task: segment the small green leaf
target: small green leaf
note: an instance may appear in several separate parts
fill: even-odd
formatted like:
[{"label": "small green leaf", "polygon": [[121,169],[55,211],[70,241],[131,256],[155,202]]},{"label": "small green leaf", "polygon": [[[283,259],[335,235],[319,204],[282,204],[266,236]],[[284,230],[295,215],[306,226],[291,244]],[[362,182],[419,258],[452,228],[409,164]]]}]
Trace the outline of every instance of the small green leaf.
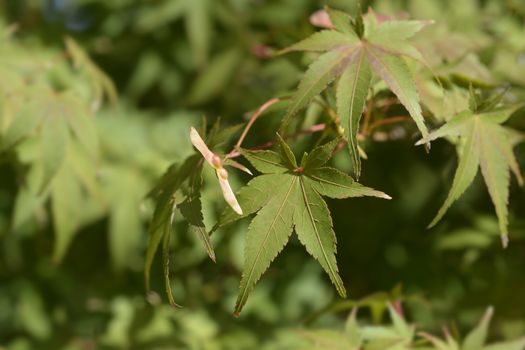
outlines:
[{"label": "small green leaf", "polygon": [[352,56],[350,63],[340,78],[337,87],[337,111],[344,129],[345,136],[348,141],[348,145],[352,159],[355,175],[359,178],[361,170],[361,166],[357,140],[360,119],[364,108],[371,80],[371,73],[369,65],[366,59],[366,54],[364,50],[360,50]]},{"label": "small green leaf", "polygon": [[322,195],[327,197],[340,199],[344,198],[370,196],[386,199],[391,199],[391,197],[384,193],[364,186],[356,182],[348,175],[336,169],[327,167],[323,167],[307,171],[305,175],[313,188]]},{"label": "small green leaf", "polygon": [[493,308],[489,307],[480,322],[477,327],[470,332],[465,338],[462,346],[462,350],[475,350],[482,349],[485,343],[487,337],[488,329],[493,313]]},{"label": "small green leaf", "polygon": [[171,233],[172,229],[172,218],[174,214],[175,204],[175,193],[198,165],[202,158],[197,154],[186,159],[182,165],[174,164],[169,167],[157,186],[150,191],[147,197],[152,197],[156,200],[156,204],[148,233],[149,237],[145,260],[144,270],[144,274],[146,289],[150,290],[150,273],[154,258],[160,244],[166,235]]},{"label": "small green leaf", "polygon": [[429,133],[423,119],[419,98],[414,80],[406,63],[400,58],[386,53],[377,48],[371,46],[366,49],[370,65],[376,74],[381,77],[404,106],[416,123],[423,137],[425,139]]},{"label": "small green leaf", "polygon": [[521,350],[525,349],[525,338],[522,338],[522,339],[511,341],[504,342],[488,345],[483,348],[483,350]]},{"label": "small green leaf", "polygon": [[202,181],[202,165],[193,170],[189,178],[189,187],[190,187],[188,196],[185,201],[180,204],[179,207],[181,213],[188,222],[189,226],[189,230],[197,235],[203,244],[208,254],[212,261],[216,261],[214,250],[207,231],[203,221],[202,206],[200,196]]},{"label": "small green leaf", "polygon": [[503,152],[494,144],[493,140],[496,134],[502,132],[501,127],[496,124],[491,125],[487,124],[480,125],[479,146],[480,168],[491,198],[496,210],[498,219],[503,247],[508,246],[508,209],[507,209],[509,193],[510,174],[509,167]]},{"label": "small green leaf", "polygon": [[299,239],[309,253],[317,260],[328,274],[331,280],[341,297],[346,298],[346,291],[343,283],[339,275],[335,256],[336,252],[336,237],[334,232],[331,217],[327,205],[319,194],[301,178],[299,181],[302,200],[297,201],[294,216],[295,229]]},{"label": "small green leaf", "polygon": [[281,158],[287,166],[289,169],[293,170],[298,167],[297,166],[297,162],[295,156],[292,151],[291,149],[281,136],[277,134],[279,140],[279,144],[280,148]]},{"label": "small green leaf", "polygon": [[304,75],[300,83],[297,91],[292,98],[292,99],[282,123],[283,130],[288,124],[291,118],[303,108],[317,95],[325,89],[327,85],[335,79],[342,69],[349,53],[356,49],[350,48],[350,49],[330,51],[321,55],[317,60],[312,63]]},{"label": "small green leaf", "polygon": [[273,151],[268,150],[254,151],[239,149],[240,153],[260,172],[265,174],[270,173],[276,174],[277,173],[283,173],[289,171],[285,164],[283,164],[281,158],[279,154]]},{"label": "small green leaf", "polygon": [[333,156],[334,151],[341,141],[340,137],[335,139],[320,146],[311,151],[306,157],[303,167],[305,171],[321,167],[327,163],[329,159]]},{"label": "small green leaf", "polygon": [[287,176],[285,184],[286,190],[280,193],[274,193],[273,197],[258,213],[250,225],[246,236],[245,251],[245,259],[239,294],[236,303],[234,314],[238,316],[246,302],[249,294],[259,279],[286,244],[292,232],[293,224],[293,218],[296,200],[297,190],[297,177],[291,176]]},{"label": "small green leaf", "polygon": [[65,158],[69,140],[69,135],[65,121],[63,118],[56,118],[50,117],[43,122],[41,136],[41,150],[40,161],[42,165],[43,173],[42,181],[40,187],[40,191],[44,191],[60,168]]},{"label": "small green leaf", "polygon": [[79,99],[71,97],[68,99],[72,100],[72,106],[77,106],[73,109],[75,114],[66,117],[69,126],[80,143],[83,146],[90,156],[96,157],[98,153],[98,137],[93,115],[89,113],[89,112]]},{"label": "small green leaf", "polygon": [[56,234],[53,255],[53,259],[56,263],[61,262],[75,234],[79,227],[79,223],[81,220],[81,205],[84,200],[81,187],[76,178],[69,167],[63,167],[56,175],[52,183],[51,196],[51,200],[54,230]]},{"label": "small green leaf", "polygon": [[192,50],[192,54],[198,66],[202,66],[207,62],[210,44],[211,35],[210,16],[210,0],[194,0],[192,1],[186,1],[186,19],[185,24],[189,42]]},{"label": "small green leaf", "polygon": [[188,99],[190,104],[201,104],[215,97],[226,88],[233,75],[241,57],[239,50],[235,48],[216,55],[197,78],[192,85],[190,91]]},{"label": "small green leaf", "polygon": [[[334,27],[339,31],[349,36],[350,37],[355,36],[355,33],[352,26],[352,18],[346,13],[342,11],[325,6],[325,11],[327,12],[330,19]],[[359,38],[355,37],[356,41]]]},{"label": "small green leaf", "polygon": [[2,140],[1,149],[6,149],[11,147],[35,130],[42,121],[42,119],[37,115],[35,115],[35,111],[32,103],[27,104],[29,105],[24,106],[15,114],[15,118],[9,126]]},{"label": "small green leaf", "polygon": [[[167,230],[164,235],[162,239],[162,247],[163,265],[165,288],[166,292],[170,305],[177,307],[181,307],[175,301],[173,295],[171,286],[170,275],[170,248],[171,234],[171,230]],[[172,224],[170,221],[170,228]]]}]

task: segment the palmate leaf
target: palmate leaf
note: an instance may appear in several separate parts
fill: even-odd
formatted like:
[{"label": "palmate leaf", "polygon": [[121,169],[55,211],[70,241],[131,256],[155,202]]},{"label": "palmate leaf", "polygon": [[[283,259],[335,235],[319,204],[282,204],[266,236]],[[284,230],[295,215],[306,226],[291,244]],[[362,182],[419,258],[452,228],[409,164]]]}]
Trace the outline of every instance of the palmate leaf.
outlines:
[{"label": "palmate leaf", "polygon": [[[360,176],[360,158],[357,145],[357,136],[360,117],[363,111],[371,81],[371,73],[373,72],[382,79],[407,110],[415,122],[423,137],[427,138],[428,132],[422,114],[415,82],[404,58],[408,57],[419,61],[423,60],[417,49],[407,41],[429,22],[419,21],[400,21],[396,20],[378,21],[375,14],[371,11],[363,17],[358,17],[351,26],[349,16],[344,16],[338,11],[328,10],[335,29],[318,32],[306,39],[281,51],[283,53],[294,51],[318,51],[323,52],[309,67],[291,101],[283,121],[282,129],[287,126],[291,119],[295,115],[334,80],[338,78],[337,89],[337,112],[341,120],[352,156],[355,175]],[[360,25],[364,26],[362,34]]]},{"label": "palmate leaf", "polygon": [[[243,216],[234,215],[232,208],[227,208],[222,215],[216,228],[232,222],[244,216],[257,212],[248,229],[245,246],[245,259],[239,294],[236,304],[234,314],[239,315],[257,281],[288,242],[290,236],[294,230],[309,254],[318,260],[341,296],[346,298],[346,291],[339,274],[335,256],[336,250],[336,238],[328,208],[321,196],[325,195],[336,198],[345,198],[357,196],[374,196],[388,198],[384,193],[365,187],[355,182],[347,175],[325,166],[339,142],[335,140],[313,150],[310,155],[306,154],[301,162],[302,166],[298,166],[295,157],[289,147],[280,138],[280,152],[266,151],[254,151],[240,150],[244,157],[258,170],[264,174],[253,179],[238,194],[238,200],[243,209]],[[330,178],[336,174],[335,180]]]},{"label": "palmate leaf", "polygon": [[500,125],[510,117],[517,108],[513,107],[480,112],[467,111],[460,113],[439,129],[431,133],[427,139],[423,139],[417,143],[429,142],[441,137],[452,136],[459,136],[460,140],[459,153],[459,162],[449,195],[429,227],[434,226],[443,216],[454,201],[458,199],[471,184],[480,168],[483,177],[491,198],[496,210],[502,242],[505,248],[508,243],[508,211],[507,207],[509,194],[510,172],[513,172],[522,186],[523,180],[512,149],[514,145],[508,135],[507,129]]}]

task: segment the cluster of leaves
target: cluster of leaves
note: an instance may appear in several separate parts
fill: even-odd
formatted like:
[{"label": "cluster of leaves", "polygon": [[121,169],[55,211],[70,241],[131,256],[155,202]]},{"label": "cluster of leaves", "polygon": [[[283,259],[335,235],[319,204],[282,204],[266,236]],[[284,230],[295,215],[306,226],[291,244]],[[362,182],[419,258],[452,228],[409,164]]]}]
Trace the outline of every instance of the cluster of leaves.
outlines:
[{"label": "cluster of leaves", "polygon": [[[0,151],[1,157],[18,162],[17,173],[20,184],[8,230],[20,236],[52,224],[55,232],[53,258],[57,263],[63,260],[76,233],[83,227],[107,215],[109,219],[109,243],[114,265],[118,270],[130,265],[130,258],[139,256],[146,213],[141,209],[144,193],[173,157],[185,156],[190,150],[191,144],[183,141],[176,144],[175,153],[171,150],[166,154],[161,154],[154,148],[166,148],[170,145],[155,145],[165,136],[158,133],[162,128],[166,134],[179,130],[173,122],[190,124],[193,116],[180,115],[170,121],[160,121],[149,125],[150,132],[146,133],[145,120],[140,121],[133,113],[115,109],[103,113],[99,110],[104,98],[116,105],[116,93],[112,83],[71,38],[66,38],[64,51],[26,46],[11,30],[6,30],[1,43],[2,53],[0,72],[4,78],[0,84]],[[137,189],[130,193],[129,187]],[[118,114],[127,114],[125,119]]]},{"label": "cluster of leaves", "polygon": [[427,24],[422,21],[409,21],[387,20],[370,11],[364,16],[358,15],[354,20],[347,13],[327,8],[332,29],[318,32],[306,39],[287,48],[282,52],[299,51],[324,52],[310,65],[292,99],[283,123],[287,124],[289,119],[303,108],[331,82],[337,78],[337,112],[348,143],[354,166],[354,173],[359,177],[361,169],[357,138],[360,120],[371,85],[372,71],[383,80],[408,111],[424,137],[429,135],[423,118],[415,83],[409,68],[403,57],[407,57],[423,62],[422,54],[407,41]]},{"label": "cluster of leaves", "polygon": [[[335,123],[344,133],[353,160],[354,174],[360,176],[360,153],[357,139],[360,127],[360,119],[371,88],[372,70],[382,79],[415,121],[423,138],[417,144],[427,144],[442,136],[459,136],[461,160],[448,198],[431,225],[441,219],[447,209],[465,190],[472,182],[480,165],[498,216],[503,245],[507,246],[509,168],[522,184],[521,174],[512,147],[523,138],[515,131],[508,131],[499,125],[510,117],[517,107],[500,107],[501,97],[485,100],[471,89],[470,109],[452,118],[441,128],[429,134],[424,121],[415,81],[406,62],[405,56],[424,63],[423,55],[406,40],[424,27],[426,22],[388,19],[370,11],[365,16],[357,15],[354,19],[345,13],[327,8],[327,26],[335,29],[320,31],[283,51],[325,51],[310,65],[290,102],[281,129],[286,130],[290,119],[326,88],[329,83],[336,79],[337,118]],[[238,150],[263,175],[257,177],[238,193],[245,216],[257,212],[247,232],[244,252],[245,260],[239,295],[235,309],[235,315],[239,314],[255,284],[286,244],[294,229],[309,253],[317,259],[332,281],[341,297],[346,297],[346,291],[340,278],[335,260],[336,240],[329,211],[321,196],[341,198],[369,195],[388,198],[385,194],[362,187],[349,176],[333,168],[323,168],[340,142],[338,138],[305,154],[299,165],[288,145],[279,136],[280,152]],[[154,254],[163,236],[168,238],[175,206],[174,194],[187,178],[191,188],[189,198],[181,206],[182,214],[199,228],[200,235],[211,258],[215,260],[203,222],[190,217],[202,218],[198,192],[201,182],[199,174],[196,181],[190,169],[195,168],[200,175],[200,169],[190,162],[189,166],[175,167],[161,184],[150,243],[150,253],[146,263],[146,282]],[[240,218],[229,207],[215,228]]]},{"label": "cluster of leaves", "polygon": [[444,340],[428,333],[416,331],[416,326],[408,323],[403,317],[401,309],[390,305],[388,309],[392,325],[386,326],[370,325],[372,326],[360,326],[357,320],[357,309],[353,310],[347,319],[343,333],[333,330],[313,330],[304,331],[304,335],[312,345],[306,348],[313,350],[329,349],[340,350],[380,350],[406,350],[410,349],[441,350],[519,350],[525,348],[525,339],[520,339],[509,341],[487,344],[488,330],[494,309],[489,308],[477,326],[466,335],[463,341],[457,341],[446,328]]},{"label": "cluster of leaves", "polygon": [[[523,333],[522,310],[516,307],[524,278],[514,266],[522,266],[523,200],[518,186],[509,187],[511,171],[520,182],[521,153],[512,153],[522,138],[523,114],[515,105],[525,97],[522,59],[525,10],[520,1],[376,0],[373,13],[352,16],[329,8],[328,29],[314,34],[306,43],[321,45],[304,55],[268,57],[273,51],[313,33],[306,19],[320,5],[315,1],[194,1],[80,0],[43,2],[22,0],[0,4],[1,14],[19,26],[22,41],[12,39],[14,27],[0,26],[2,60],[0,88],[0,278],[0,345],[13,349],[77,349],[93,347],[126,348],[184,347],[192,349],[303,348],[324,344],[287,328],[327,304],[334,295],[322,278],[324,268],[340,292],[347,286],[351,298],[389,287],[400,280],[426,302],[407,307],[415,322],[432,332],[453,314],[461,328],[471,325],[473,309],[494,301],[501,316],[493,330],[507,338]],[[291,122],[280,130],[297,153],[310,152],[294,165],[284,144],[275,151],[236,150],[261,173],[242,188],[236,172],[229,174],[246,216],[256,214],[250,225],[244,221],[225,227],[241,218],[223,203],[212,173],[192,151],[187,131],[207,111],[226,116],[226,126],[242,121],[236,117],[268,98],[293,94],[286,111],[275,110],[245,142],[250,145],[280,143],[274,132],[283,117]],[[363,165],[362,180],[396,197],[393,202],[369,200],[335,201],[322,199],[365,191],[367,195],[383,196],[354,182],[347,174],[360,175],[361,158],[372,156]],[[151,292],[145,302],[140,278],[145,255],[147,282],[156,290],[162,282],[189,308],[174,311]],[[421,233],[447,183],[453,187],[434,224],[467,187],[471,188],[433,233]],[[442,342],[430,336],[412,336],[411,345],[416,348],[461,349],[463,344],[447,336]],[[337,152],[327,165],[306,169],[306,162],[338,143],[348,143],[349,153]],[[283,226],[269,233],[266,218],[274,215],[288,185],[291,190]],[[106,109],[101,100],[115,101],[115,92],[101,70],[88,57],[88,52],[114,78],[122,93],[120,109]],[[499,221],[477,209],[489,200],[484,187],[473,181],[479,167]],[[214,127],[205,140],[218,155],[222,149],[213,135],[224,131],[224,139],[238,129]],[[241,320],[231,321],[240,271],[244,271],[236,312],[251,295]],[[66,16],[66,27],[83,33],[64,46],[58,17]],[[422,136],[421,144],[433,143],[430,156],[405,148]],[[444,136],[458,149],[459,164],[454,181],[448,172],[455,163],[452,146],[434,139]],[[376,335],[395,348],[400,337],[389,327]],[[164,263],[159,275],[150,272],[156,250],[162,246]],[[496,248],[498,231],[505,240],[508,230],[513,243],[504,255]],[[404,20],[406,10],[415,18],[431,18],[436,21],[393,20],[382,13],[396,14]],[[337,56],[345,60],[322,74],[323,61]],[[387,346],[365,331],[363,346]],[[51,234],[56,234],[54,258],[63,265],[49,265]],[[336,315],[325,315],[319,323],[331,328],[340,321]],[[489,101],[505,82],[513,83],[500,100]],[[43,134],[49,117],[62,121],[51,133]],[[349,11],[352,2],[333,0],[329,4]],[[292,90],[306,65],[311,64],[296,92]],[[322,130],[322,137],[303,137],[305,130]],[[263,232],[279,244],[262,247]],[[257,282],[269,266],[278,274]],[[304,246],[322,265],[301,256]],[[212,231],[223,228],[211,241],[206,231],[218,220]],[[143,199],[151,187],[155,210]],[[159,109],[164,113],[143,112],[135,106]],[[153,215],[148,244],[145,225]],[[335,225],[337,236],[339,255],[335,263]],[[208,265],[206,253],[221,263]],[[273,261],[286,244],[286,254]],[[501,345],[523,347],[522,341]],[[158,184],[154,182],[175,161]],[[385,31],[399,37],[381,37]]]},{"label": "cluster of leaves", "polygon": [[[20,45],[10,36],[4,36],[1,40],[2,49],[1,70],[2,80],[0,100],[2,107],[0,134],[0,150],[30,166],[20,170],[25,174],[23,184],[17,198],[13,222],[13,230],[19,229],[22,224],[36,212],[42,211],[49,198],[52,204],[53,222],[56,229],[55,260],[60,261],[65,253],[74,233],[78,228],[82,215],[73,203],[84,200],[85,192],[93,191],[97,180],[92,166],[98,157],[98,137],[94,121],[94,112],[98,107],[104,93],[114,95],[114,89],[109,81],[94,65],[71,39],[67,39],[68,50],[63,53],[38,49],[28,49]],[[73,57],[77,70],[73,67],[64,55]]]}]

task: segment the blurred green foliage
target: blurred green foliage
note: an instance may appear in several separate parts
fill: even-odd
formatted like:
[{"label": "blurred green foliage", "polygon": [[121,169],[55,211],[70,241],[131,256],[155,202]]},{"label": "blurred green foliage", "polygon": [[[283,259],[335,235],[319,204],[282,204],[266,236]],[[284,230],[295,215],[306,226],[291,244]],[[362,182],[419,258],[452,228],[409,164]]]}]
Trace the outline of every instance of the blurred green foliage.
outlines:
[{"label": "blurred green foliage", "polygon": [[[488,339],[515,339],[525,334],[525,275],[525,194],[513,179],[510,188],[509,227],[511,244],[502,251],[493,207],[480,176],[434,230],[425,229],[447,194],[457,162],[454,147],[445,141],[434,141],[430,155],[415,147],[416,129],[411,123],[381,125],[362,143],[369,160],[363,161],[361,181],[394,197],[390,202],[365,198],[348,201],[328,201],[338,239],[338,266],[351,301],[339,300],[320,266],[308,258],[297,240],[292,239],[285,253],[277,259],[255,289],[240,319],[231,317],[243,264],[244,237],[247,224],[244,220],[213,235],[217,265],[210,262],[197,237],[187,232],[187,223],[177,217],[171,243],[171,288],[184,309],[174,309],[164,301],[161,261],[156,258],[152,272],[152,289],[160,293],[145,294],[143,268],[153,203],[144,198],[171,163],[180,162],[193,152],[188,133],[190,126],[201,126],[203,114],[211,124],[219,115],[226,126],[245,121],[247,114],[272,97],[290,95],[313,56],[271,57],[275,52],[315,32],[308,17],[325,4],[356,13],[356,1],[272,0],[9,0],[0,2],[0,298],[0,349],[301,349],[310,347],[315,329],[328,329],[341,335],[346,323],[351,309],[360,305],[359,322],[365,329],[391,323],[385,312],[388,302],[402,300],[407,319],[434,335],[446,324],[456,339],[474,326],[489,304],[497,310]],[[519,0],[380,0],[362,2],[362,9],[372,5],[376,13],[436,21],[414,40],[445,87],[445,100],[433,79],[417,81],[425,115],[433,115],[430,125],[439,125],[467,105],[463,92],[470,85],[482,88],[510,85],[506,98],[515,103],[525,99],[525,4]],[[202,201],[205,225],[210,230],[224,207],[213,171],[205,168]],[[252,130],[247,147],[273,140],[284,110],[277,105]],[[400,105],[389,106],[392,94],[377,93],[375,109],[391,117],[405,112]],[[314,103],[307,109],[304,127],[330,118]],[[340,169],[352,170],[348,152],[339,152],[333,161]],[[294,150],[309,150],[316,140],[306,136],[295,141]],[[522,110],[508,122],[515,130],[525,130]],[[232,187],[238,188],[250,178],[231,174]],[[515,148],[522,170],[525,163],[525,145]],[[410,67],[421,75],[433,75],[423,68]],[[431,347],[418,337],[417,345]],[[392,334],[390,327],[376,332]]]}]

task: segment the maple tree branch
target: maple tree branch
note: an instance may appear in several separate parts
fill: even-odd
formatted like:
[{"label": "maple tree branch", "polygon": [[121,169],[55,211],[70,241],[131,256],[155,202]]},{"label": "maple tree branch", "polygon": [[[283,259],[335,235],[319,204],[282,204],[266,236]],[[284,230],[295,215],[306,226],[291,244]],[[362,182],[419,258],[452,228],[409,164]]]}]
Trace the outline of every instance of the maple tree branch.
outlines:
[{"label": "maple tree branch", "polygon": [[[308,128],[292,134],[283,136],[284,140],[294,139],[300,136],[314,133],[319,132],[325,130],[327,126],[324,122],[320,124],[316,124]],[[260,145],[250,148],[250,150],[260,150],[267,149],[273,146],[279,142],[277,141],[269,141]],[[241,154],[237,151],[232,151],[226,157],[230,159],[239,157]]]},{"label": "maple tree branch", "polygon": [[232,158],[231,154],[237,153],[235,150],[236,149],[241,146],[242,143],[247,135],[248,132],[254,123],[269,107],[278,102],[282,100],[279,98],[272,98],[259,107],[257,111],[253,114],[247,124],[238,140],[234,147],[234,150],[231,152],[225,157],[228,158]]},{"label": "maple tree branch", "polygon": [[382,119],[372,123],[368,129],[367,133],[370,133],[375,129],[384,125],[402,122],[410,120],[411,119],[407,116],[394,116],[396,117],[391,117],[386,119]]},{"label": "maple tree branch", "polygon": [[373,100],[371,97],[367,102],[366,107],[364,114],[362,130],[363,135],[368,133],[368,127],[371,117],[372,114]]}]

